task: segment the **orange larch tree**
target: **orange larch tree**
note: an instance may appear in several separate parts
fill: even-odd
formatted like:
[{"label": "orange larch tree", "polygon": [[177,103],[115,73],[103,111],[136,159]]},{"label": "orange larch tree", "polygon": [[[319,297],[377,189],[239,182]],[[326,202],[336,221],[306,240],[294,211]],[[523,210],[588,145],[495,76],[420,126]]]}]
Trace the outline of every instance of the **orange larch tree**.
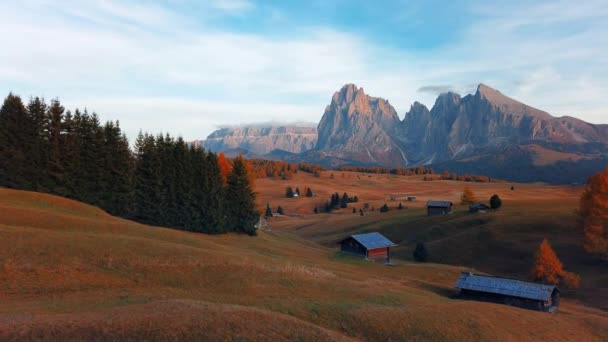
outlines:
[{"label": "orange larch tree", "polygon": [[227,184],[228,176],[231,172],[232,170],[232,166],[228,160],[225,156],[223,152],[221,152],[218,157],[218,164],[223,184],[225,185]]},{"label": "orange larch tree", "polygon": [[535,256],[535,261],[531,272],[534,280],[556,285],[563,284],[569,288],[575,288],[579,286],[580,281],[580,277],[573,273],[564,271],[563,265],[551,247],[547,239],[544,239],[541,244]]},{"label": "orange larch tree", "polygon": [[588,179],[586,186],[580,200],[579,211],[580,222],[584,232],[583,244],[586,251],[593,254],[597,255],[604,260],[608,260],[608,167],[604,172],[598,173]]},{"label": "orange larch tree", "polygon": [[471,204],[477,202],[477,200],[472,190],[467,186],[465,186],[462,194],[461,199],[462,204]]}]

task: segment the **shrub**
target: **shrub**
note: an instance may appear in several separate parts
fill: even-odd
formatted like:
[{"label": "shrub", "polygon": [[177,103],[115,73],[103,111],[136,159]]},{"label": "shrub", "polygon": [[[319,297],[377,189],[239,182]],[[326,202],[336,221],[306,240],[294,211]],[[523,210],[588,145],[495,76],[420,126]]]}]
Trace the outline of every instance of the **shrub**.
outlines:
[{"label": "shrub", "polygon": [[428,258],[428,252],[424,243],[420,242],[418,242],[415,249],[413,253],[413,257],[415,261],[420,262],[427,262]]},{"label": "shrub", "polygon": [[498,195],[494,194],[490,199],[490,205],[492,209],[499,209],[502,205],[502,201]]}]

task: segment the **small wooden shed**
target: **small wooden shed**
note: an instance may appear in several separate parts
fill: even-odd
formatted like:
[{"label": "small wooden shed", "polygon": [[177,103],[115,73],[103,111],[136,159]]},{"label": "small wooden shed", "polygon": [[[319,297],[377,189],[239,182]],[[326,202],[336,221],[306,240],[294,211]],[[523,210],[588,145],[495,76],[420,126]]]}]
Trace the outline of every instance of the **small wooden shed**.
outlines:
[{"label": "small wooden shed", "polygon": [[461,297],[467,299],[474,299],[510,305],[539,311],[554,312],[559,307],[560,295],[559,289],[554,285],[529,282],[515,279],[503,278],[483,275],[479,275],[467,272],[463,272],[455,285],[460,290]]},{"label": "small wooden shed", "polygon": [[471,213],[484,212],[490,210],[491,208],[487,205],[483,203],[475,203],[469,205],[469,212]]},{"label": "small wooden shed", "polygon": [[442,215],[446,215],[452,212],[453,203],[451,201],[431,200],[426,202],[427,210],[427,215],[430,216]]},{"label": "small wooden shed", "polygon": [[381,234],[376,232],[371,233],[352,235],[340,242],[341,248],[341,252],[365,258],[373,262],[386,263],[386,264],[390,263],[390,247],[397,246],[395,244]]}]

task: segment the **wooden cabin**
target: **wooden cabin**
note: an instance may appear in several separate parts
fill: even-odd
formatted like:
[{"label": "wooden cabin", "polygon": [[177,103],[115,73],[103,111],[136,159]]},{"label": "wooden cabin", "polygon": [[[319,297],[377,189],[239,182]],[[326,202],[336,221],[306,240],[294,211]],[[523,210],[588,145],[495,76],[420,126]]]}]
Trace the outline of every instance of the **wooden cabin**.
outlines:
[{"label": "wooden cabin", "polygon": [[427,210],[427,216],[431,216],[444,215],[450,214],[452,211],[453,203],[449,201],[448,201],[431,200],[426,202]]},{"label": "wooden cabin", "polygon": [[549,312],[554,312],[559,307],[560,295],[559,289],[554,285],[536,283],[513,279],[473,274],[467,272],[463,272],[454,287],[460,289],[461,298],[487,301],[525,308],[535,310]]},{"label": "wooden cabin", "polygon": [[352,255],[358,256],[369,260],[375,262],[389,264],[390,262],[390,247],[397,246],[381,234],[376,232],[371,233],[352,235],[340,242],[341,248],[341,252]]},{"label": "wooden cabin", "polygon": [[483,203],[476,203],[469,205],[469,211],[470,213],[485,212],[491,209],[489,206]]}]

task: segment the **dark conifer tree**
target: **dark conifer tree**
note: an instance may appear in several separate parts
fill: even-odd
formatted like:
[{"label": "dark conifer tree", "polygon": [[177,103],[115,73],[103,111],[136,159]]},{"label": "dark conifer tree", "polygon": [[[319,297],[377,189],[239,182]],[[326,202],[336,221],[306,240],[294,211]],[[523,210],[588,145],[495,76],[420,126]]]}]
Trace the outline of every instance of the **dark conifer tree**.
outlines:
[{"label": "dark conifer tree", "polygon": [[413,257],[415,261],[422,262],[426,262],[428,259],[428,252],[424,243],[420,242],[418,242],[415,249],[413,253]]},{"label": "dark conifer tree", "polygon": [[45,123],[47,108],[44,99],[37,97],[30,99],[27,110],[32,127],[28,128],[29,137],[23,142],[27,144],[27,154],[32,170],[32,189],[38,191],[45,191],[45,180],[47,172],[47,163],[49,147],[48,136],[45,131]]},{"label": "dark conifer tree", "polygon": [[265,215],[263,215],[267,218],[272,217],[272,211],[269,204],[267,202],[267,208],[266,206]]},{"label": "dark conifer tree", "polygon": [[48,155],[46,168],[45,187],[50,191],[61,196],[67,196],[66,179],[65,160],[64,151],[66,144],[66,139],[62,134],[65,130],[64,114],[65,108],[60,104],[59,100],[55,99],[51,103],[47,111],[46,118],[46,126],[45,131],[47,135],[48,143]]},{"label": "dark conifer tree", "polygon": [[28,190],[34,189],[34,164],[29,155],[34,144],[32,140],[34,139],[35,135],[33,128],[33,123],[20,97],[10,93],[0,109],[0,185],[11,188],[16,188]]},{"label": "dark conifer tree", "polygon": [[294,192],[291,186],[288,186],[286,189],[286,197],[289,198],[293,198],[294,196]]},{"label": "dark conifer tree", "polygon": [[232,171],[229,176],[226,192],[226,197],[227,203],[226,207],[227,211],[227,226],[232,231],[253,235],[257,234],[255,226],[259,219],[259,214],[255,209],[255,193],[251,190],[251,186],[244,161],[242,157],[237,157],[234,162]]},{"label": "dark conifer tree", "polygon": [[307,188],[306,195],[306,197],[313,197],[313,193],[311,189],[312,188]]},{"label": "dark conifer tree", "polygon": [[281,215],[285,214],[284,213],[284,211],[282,207],[280,206],[278,206],[277,209],[277,213]]},{"label": "dark conifer tree", "polygon": [[101,183],[104,187],[100,195],[100,205],[111,214],[125,217],[131,215],[131,208],[133,188],[132,181],[133,161],[127,138],[121,131],[119,123],[107,122],[104,127],[104,142],[102,155],[104,172],[102,173],[104,178]]},{"label": "dark conifer tree", "polygon": [[134,189],[134,197],[135,205],[133,214],[135,219],[145,223],[156,224],[162,220],[162,198],[160,189],[161,185],[160,165],[160,161],[157,154],[154,137],[148,134],[144,135],[140,133],[135,143],[136,153],[136,159]]},{"label": "dark conifer tree", "polygon": [[[259,215],[254,209],[255,196],[251,188],[246,170],[241,158],[239,168],[236,172],[239,177],[234,178],[234,166],[228,178],[228,183],[225,189],[223,186],[222,177],[218,157],[215,153],[205,153],[202,149],[198,148],[200,154],[205,157],[202,161],[205,170],[203,174],[204,179],[202,192],[197,194],[202,204],[202,210],[201,215],[203,232],[211,233],[215,234],[230,231],[226,227],[226,223],[231,219],[230,215],[235,214],[232,222],[232,226],[235,230],[242,229],[242,231],[251,235],[255,235],[255,230],[254,226],[259,220]],[[233,202],[244,207],[241,208],[234,208],[237,212],[229,213],[232,206],[231,200],[236,200],[235,194],[243,196],[240,202]],[[239,191],[235,188],[241,184],[245,187]],[[255,214],[255,219],[251,219],[251,209]],[[238,178],[242,176],[246,179]],[[252,197],[246,197],[247,194]],[[253,233],[247,229],[253,230]]]}]

